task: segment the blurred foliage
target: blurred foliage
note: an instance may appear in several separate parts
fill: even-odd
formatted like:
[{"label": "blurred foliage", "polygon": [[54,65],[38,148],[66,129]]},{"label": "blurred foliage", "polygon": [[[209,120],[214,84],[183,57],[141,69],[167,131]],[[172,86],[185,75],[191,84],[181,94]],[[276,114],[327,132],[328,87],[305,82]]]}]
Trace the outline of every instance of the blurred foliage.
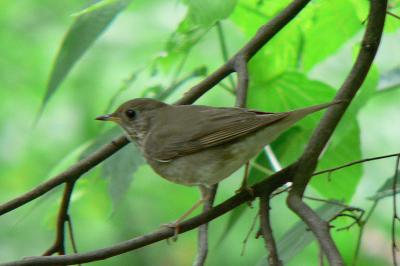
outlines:
[{"label": "blurred foliage", "polygon": [[[220,24],[228,54],[233,55],[258,29],[291,1],[253,0],[201,1],[195,0],[175,1],[150,0],[124,1],[120,0],[86,1],[20,1],[2,0],[0,4],[0,50],[0,121],[0,203],[24,192],[63,170],[122,132],[111,125],[104,125],[92,120],[98,115],[108,112],[126,100],[136,97],[155,97],[171,103],[202,78],[224,62],[216,22]],[[364,0],[313,1],[251,60],[248,107],[267,111],[283,111],[329,101],[340,86],[351,67],[358,50],[368,11],[368,1]],[[87,251],[111,245],[156,229],[159,225],[173,220],[189,208],[198,198],[197,189],[174,185],[157,176],[144,162],[133,145],[129,145],[80,179],[74,192],[70,211],[79,251]],[[400,20],[388,15],[383,40],[374,65],[366,81],[336,131],[321,159],[319,169],[337,166],[353,160],[400,151],[398,118],[400,114],[400,62],[395,58],[400,58]],[[365,229],[358,265],[390,265],[390,228],[392,207],[388,189],[393,179],[394,159],[386,159],[350,167],[327,176],[315,177],[306,194],[340,200],[367,209],[371,206],[370,198],[382,198]],[[0,218],[0,258],[2,262],[42,253],[53,241],[56,219],[61,193],[60,187],[32,203]],[[250,238],[246,245],[246,252],[241,256],[242,245],[257,210],[244,206],[213,222],[210,227],[211,242],[208,265],[257,265],[266,255],[263,241]],[[294,248],[285,246],[286,265],[318,265],[318,246],[304,229],[294,230],[300,226],[297,217],[286,208],[284,192],[272,201],[272,224],[276,238],[291,243],[293,239],[306,239]],[[190,265],[196,251],[196,231],[183,234],[177,243],[169,246],[164,242],[103,261],[91,263],[97,265]],[[296,160],[303,150],[322,113],[318,113],[304,120],[283,134],[271,146],[283,167]],[[233,106],[235,98],[225,80],[196,103],[218,106]],[[347,265],[352,261],[358,232],[357,226],[348,231],[332,232]],[[218,203],[232,195],[239,185],[242,169],[221,183],[217,198]],[[271,172],[267,158],[262,154],[251,164],[250,177],[254,183]],[[390,12],[400,14],[400,3],[394,0],[390,4]],[[340,227],[352,221],[347,218],[338,218],[333,225]],[[36,126],[32,126],[43,102],[46,106]],[[315,202],[310,202],[314,208],[330,208]]]}]

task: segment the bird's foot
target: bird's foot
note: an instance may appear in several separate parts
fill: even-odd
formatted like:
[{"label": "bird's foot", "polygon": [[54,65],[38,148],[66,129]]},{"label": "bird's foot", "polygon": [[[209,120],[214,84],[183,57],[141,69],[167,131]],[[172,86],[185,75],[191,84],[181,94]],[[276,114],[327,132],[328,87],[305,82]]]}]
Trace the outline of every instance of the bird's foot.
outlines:
[{"label": "bird's foot", "polygon": [[[170,229],[172,229],[174,230],[174,234],[171,239],[174,243],[175,242],[178,240],[178,237],[180,229],[179,225],[179,221],[177,221],[170,223],[162,224],[161,227],[166,227]],[[168,237],[167,242],[169,242],[169,238]]]},{"label": "bird's foot", "polygon": [[247,202],[248,206],[251,208],[253,207],[252,204],[253,199],[254,201],[255,196],[255,192],[253,188],[248,186],[242,186],[234,192],[237,194],[238,194],[242,192],[246,192],[251,196],[251,200]]}]

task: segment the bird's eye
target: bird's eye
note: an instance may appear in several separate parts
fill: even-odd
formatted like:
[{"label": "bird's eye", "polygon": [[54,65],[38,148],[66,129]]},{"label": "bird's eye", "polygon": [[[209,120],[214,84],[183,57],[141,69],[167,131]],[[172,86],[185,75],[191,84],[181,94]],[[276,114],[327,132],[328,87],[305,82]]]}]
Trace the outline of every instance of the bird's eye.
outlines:
[{"label": "bird's eye", "polygon": [[135,118],[136,114],[136,111],[132,109],[128,109],[127,111],[126,109],[125,115],[130,119],[131,119]]}]

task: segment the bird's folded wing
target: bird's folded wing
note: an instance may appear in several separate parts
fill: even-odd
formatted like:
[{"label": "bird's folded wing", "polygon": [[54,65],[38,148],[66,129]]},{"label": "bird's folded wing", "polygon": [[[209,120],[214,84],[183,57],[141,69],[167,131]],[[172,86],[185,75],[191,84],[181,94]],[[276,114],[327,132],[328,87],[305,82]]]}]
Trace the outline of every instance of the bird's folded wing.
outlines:
[{"label": "bird's folded wing", "polygon": [[199,111],[198,115],[192,115],[191,119],[187,119],[183,116],[179,118],[182,120],[179,127],[174,127],[174,122],[164,121],[169,127],[160,127],[147,137],[145,142],[145,154],[151,158],[160,161],[167,161],[185,155],[198,152],[204,149],[223,144],[234,140],[247,134],[274,123],[289,115],[286,113],[266,113],[251,111],[245,109],[235,108],[216,108],[209,110],[203,110]]}]

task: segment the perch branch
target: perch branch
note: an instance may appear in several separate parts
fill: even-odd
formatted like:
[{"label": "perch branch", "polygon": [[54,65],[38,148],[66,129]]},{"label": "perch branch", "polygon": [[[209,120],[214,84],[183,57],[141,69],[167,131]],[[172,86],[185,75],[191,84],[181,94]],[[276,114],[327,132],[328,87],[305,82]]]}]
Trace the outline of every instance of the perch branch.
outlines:
[{"label": "perch branch", "polygon": [[[37,265],[54,265],[73,264],[89,262],[101,260],[118,255],[170,238],[175,235],[175,229],[164,227],[156,231],[116,244],[112,246],[84,253],[65,255],[50,257],[30,257],[17,261],[1,264],[1,266]],[[252,186],[253,196],[248,190],[244,190],[216,206],[207,212],[204,212],[179,224],[180,234],[193,229],[218,217],[226,213],[240,205],[250,200],[255,196],[259,196],[272,193],[277,188],[283,185],[288,181],[293,180],[291,178],[296,170],[296,166],[292,165],[272,175],[260,182]]]}]

